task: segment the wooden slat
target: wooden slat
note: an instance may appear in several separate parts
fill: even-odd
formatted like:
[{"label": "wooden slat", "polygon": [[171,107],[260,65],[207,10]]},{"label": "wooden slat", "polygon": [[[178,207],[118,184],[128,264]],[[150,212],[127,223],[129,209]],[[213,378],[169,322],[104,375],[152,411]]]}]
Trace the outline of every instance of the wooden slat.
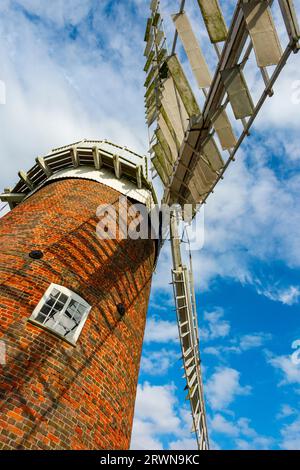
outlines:
[{"label": "wooden slat", "polygon": [[157,12],[154,16],[153,19],[152,23],[153,27],[157,27],[160,21],[160,13]]},{"label": "wooden slat", "polygon": [[154,86],[152,90],[152,91],[147,97],[145,101],[145,105],[147,109],[150,109],[155,103],[156,105],[157,95],[157,91]]},{"label": "wooden slat", "polygon": [[168,160],[167,160],[164,152],[159,142],[152,147],[152,148],[162,167],[164,168],[166,175],[170,176],[172,172],[172,166]]},{"label": "wooden slat", "polygon": [[151,7],[152,12],[155,12],[157,8],[158,4],[158,0],[151,0],[150,9]]},{"label": "wooden slat", "polygon": [[190,118],[194,116],[200,116],[201,112],[192,90],[190,85],[187,79],[180,63],[175,53],[174,55],[170,56],[167,62],[169,70],[173,78],[183,103]]},{"label": "wooden slat", "polygon": [[222,77],[225,88],[228,94],[231,105],[236,119],[241,119],[252,115],[254,111],[254,105],[244,77],[243,73],[238,65],[230,69],[225,69],[222,73]]},{"label": "wooden slat", "polygon": [[223,168],[224,164],[224,163],[218,148],[213,137],[210,137],[204,145],[203,148],[203,153],[204,155],[207,159],[210,164],[212,169],[215,171],[219,171]]},{"label": "wooden slat", "polygon": [[153,165],[157,172],[164,185],[167,186],[168,184],[168,177],[165,172],[165,171],[157,157],[158,156],[154,156],[151,160]]},{"label": "wooden slat", "polygon": [[177,149],[181,148],[180,147],[180,143],[169,118],[163,106],[160,106],[160,113],[161,113],[163,118],[166,123],[176,145]]},{"label": "wooden slat", "polygon": [[268,4],[270,2],[261,0],[262,1],[253,1],[242,5],[246,23],[251,37],[256,57],[257,63],[259,67],[264,67],[278,64],[282,55],[282,50],[279,38],[275,26],[270,8]]},{"label": "wooden slat", "polygon": [[148,58],[152,48],[153,42],[153,33],[151,32],[150,31],[147,43],[145,47],[144,54],[144,56]]},{"label": "wooden slat", "polygon": [[164,32],[161,30],[157,30],[157,32],[155,38],[155,44],[158,46],[160,46],[161,43],[164,38]]},{"label": "wooden slat", "polygon": [[188,188],[193,198],[193,202],[196,203],[200,200],[201,196],[201,192],[200,194],[199,191],[196,185],[195,177],[192,177],[188,184]]},{"label": "wooden slat", "polygon": [[237,140],[227,114],[225,110],[222,110],[218,115],[213,121],[213,125],[218,137],[223,150],[227,150],[236,146]]},{"label": "wooden slat", "polygon": [[156,118],[157,112],[155,104],[153,106],[146,111],[146,118],[148,126],[149,127],[153,124]]},{"label": "wooden slat", "polygon": [[172,166],[174,162],[172,155],[171,150],[160,128],[155,133],[158,141],[160,144],[165,156],[166,160],[168,160],[169,164]]},{"label": "wooden slat", "polygon": [[146,71],[147,73],[152,63],[155,56],[154,52],[152,51],[151,51],[148,58],[144,68],[145,73]]},{"label": "wooden slat", "polygon": [[182,14],[173,15],[173,19],[176,29],[181,40],[186,53],[190,63],[192,70],[197,81],[199,88],[206,88],[210,86],[212,81],[211,74],[196,37],[193,31],[188,17],[185,13],[180,13]]},{"label": "wooden slat", "polygon": [[166,113],[175,132],[177,138],[180,143],[184,140],[184,133],[188,125],[188,115],[186,111],[180,96],[175,86],[173,78],[169,77],[164,83],[163,88],[161,102],[164,109]]},{"label": "wooden slat", "polygon": [[[192,181],[196,188],[199,194],[202,195],[208,192],[212,186],[215,180],[216,176],[203,161],[204,160],[199,160],[196,167],[195,166],[194,175],[192,178]],[[201,199],[200,197],[198,200],[194,200],[194,202],[199,203]]]},{"label": "wooden slat", "polygon": [[144,41],[147,42],[148,42],[151,31],[152,23],[152,17],[148,19],[147,22],[145,34]]},{"label": "wooden slat", "polygon": [[172,159],[174,161],[176,161],[178,156],[178,150],[175,142],[166,123],[162,115],[163,114],[159,114],[158,119],[158,126],[161,130],[164,137],[167,142],[169,147],[171,151]]},{"label": "wooden slat", "polygon": [[158,74],[158,71],[156,66],[152,66],[152,67],[149,72],[144,83],[144,85],[147,89],[148,88],[154,78],[156,78]]},{"label": "wooden slat", "polygon": [[198,1],[202,14],[210,39],[212,43],[216,43],[221,42],[226,40],[228,33],[227,28],[218,0],[198,0]]}]

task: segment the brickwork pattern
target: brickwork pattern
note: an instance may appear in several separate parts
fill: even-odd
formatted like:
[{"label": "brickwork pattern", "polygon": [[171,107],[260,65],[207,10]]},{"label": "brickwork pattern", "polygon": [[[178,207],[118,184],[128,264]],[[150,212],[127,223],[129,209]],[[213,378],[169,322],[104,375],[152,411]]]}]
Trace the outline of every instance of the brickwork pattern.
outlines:
[{"label": "brickwork pattern", "polygon": [[[69,179],[54,182],[33,195],[0,220],[0,339],[6,343],[6,365],[0,367],[0,449],[128,449],[130,442],[135,398],[146,315],[155,255],[155,243],[150,240],[99,240],[96,235],[96,208],[103,203],[117,204],[120,195],[117,191],[93,181]],[[27,321],[51,282],[62,285],[76,292],[93,307],[75,347]],[[41,250],[45,255],[40,261],[29,258],[30,250]],[[127,311],[123,317],[118,312],[116,306],[123,303]]]}]

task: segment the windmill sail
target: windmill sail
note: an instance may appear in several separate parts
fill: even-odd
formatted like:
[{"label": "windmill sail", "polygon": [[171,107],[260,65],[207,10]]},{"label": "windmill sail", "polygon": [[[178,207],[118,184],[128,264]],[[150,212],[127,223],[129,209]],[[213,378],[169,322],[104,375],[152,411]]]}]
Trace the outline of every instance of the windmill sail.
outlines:
[{"label": "windmill sail", "polygon": [[173,16],[173,20],[180,38],[182,42],[192,68],[194,74],[198,84],[199,88],[208,88],[211,84],[212,78],[207,63],[198,43],[197,39],[192,29],[188,16],[184,12]]},{"label": "windmill sail", "polygon": [[268,1],[256,1],[242,5],[243,10],[248,30],[249,31],[255,52],[258,67],[264,67],[278,64],[282,55],[282,49],[278,35],[275,26],[270,7]]},{"label": "windmill sail", "polygon": [[[292,53],[300,51],[300,31],[293,0],[278,0],[274,2],[264,0],[238,1],[229,26],[226,22],[218,0],[194,0],[198,5],[211,45],[211,52],[217,54],[217,66],[212,75],[207,65],[209,51],[202,51],[188,15],[184,10],[185,1],[178,2],[178,12],[172,15],[175,31],[172,50],[168,53],[166,39],[163,33],[163,21],[159,11],[159,1],[151,1],[150,17],[147,23],[145,37],[146,76],[145,87],[146,120],[150,128],[152,160],[154,168],[164,187],[163,202],[170,205],[178,204],[185,215],[185,203],[193,207],[193,216],[206,201],[224,175],[230,163],[234,161],[238,150],[247,136],[265,101],[274,94],[273,87]],[[192,301],[194,286],[187,268],[182,265],[180,237],[177,236],[178,224],[176,214],[171,224],[171,241],[173,256],[173,285],[185,374],[193,421],[199,449],[209,449],[198,342],[197,315]],[[201,110],[192,86],[188,79],[181,61],[183,51],[186,55],[198,86],[204,93],[204,104]],[[279,28],[285,28],[289,41],[283,49],[270,6],[273,2],[281,21]],[[256,79],[254,84],[247,79],[247,67],[251,67]]]},{"label": "windmill sail", "polygon": [[212,43],[216,43],[224,41],[227,39],[227,28],[218,0],[198,0],[199,6],[201,10],[206,27],[210,38]]}]

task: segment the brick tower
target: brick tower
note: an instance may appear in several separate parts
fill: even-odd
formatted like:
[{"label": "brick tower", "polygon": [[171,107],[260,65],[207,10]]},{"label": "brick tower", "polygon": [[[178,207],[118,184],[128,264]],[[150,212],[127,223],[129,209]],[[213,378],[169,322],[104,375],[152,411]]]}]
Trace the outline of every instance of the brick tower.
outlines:
[{"label": "brick tower", "polygon": [[0,341],[6,352],[6,363],[0,366],[0,449],[128,449],[130,441],[142,343],[152,275],[156,254],[155,242],[151,239],[141,240],[126,239],[118,230],[116,239],[102,239],[97,236],[97,208],[101,205],[114,205],[118,216],[120,211],[119,198],[130,207],[137,201],[150,208],[154,195],[145,170],[145,160],[127,149],[123,149],[107,142],[85,141],[55,150],[46,156],[36,159],[36,164],[28,173],[19,172],[20,179],[14,190],[5,190],[0,199],[9,203],[12,210],[0,220],[1,281],[0,286]]}]

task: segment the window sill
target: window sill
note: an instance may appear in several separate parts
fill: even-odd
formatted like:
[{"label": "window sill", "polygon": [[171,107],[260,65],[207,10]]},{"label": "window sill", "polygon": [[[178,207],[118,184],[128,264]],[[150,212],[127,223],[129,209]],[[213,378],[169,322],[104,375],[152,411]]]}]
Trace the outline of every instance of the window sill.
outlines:
[{"label": "window sill", "polygon": [[74,347],[76,347],[76,343],[69,340],[57,333],[53,330],[42,324],[32,319],[28,319],[27,322],[41,329],[52,336],[56,337],[55,338],[60,340]]}]

